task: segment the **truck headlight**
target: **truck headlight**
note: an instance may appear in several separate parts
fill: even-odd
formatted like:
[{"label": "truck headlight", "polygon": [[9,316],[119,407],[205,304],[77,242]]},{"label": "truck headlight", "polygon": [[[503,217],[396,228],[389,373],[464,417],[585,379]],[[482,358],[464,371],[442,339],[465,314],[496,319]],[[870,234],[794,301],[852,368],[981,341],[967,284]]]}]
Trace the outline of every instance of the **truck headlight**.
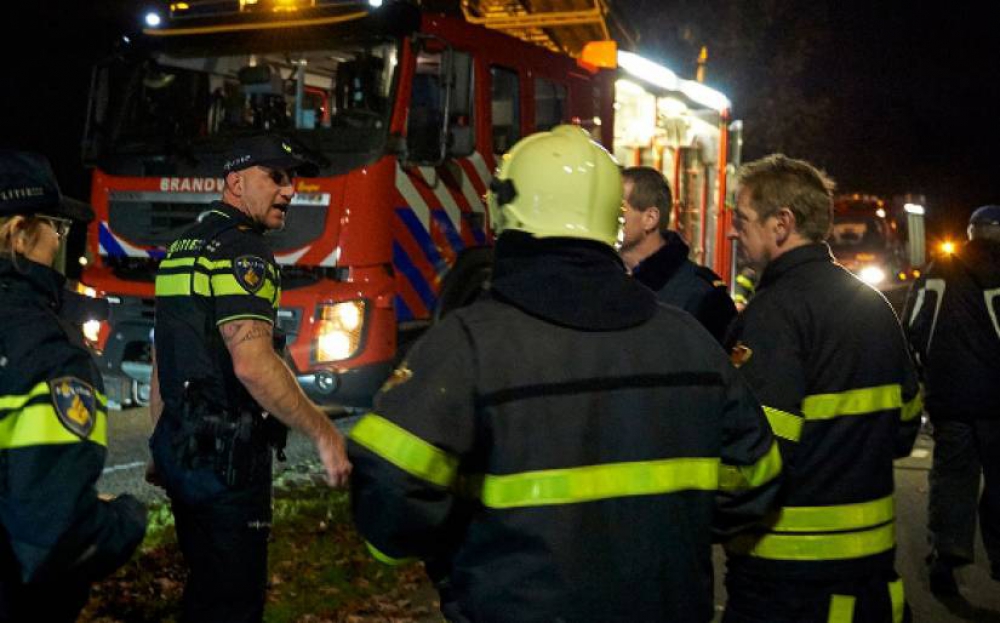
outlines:
[{"label": "truck headlight", "polygon": [[365,313],[365,303],[362,299],[332,304],[321,304],[317,309],[316,318],[318,322],[315,345],[315,359],[319,362],[327,362],[343,360],[353,356],[360,346]]},{"label": "truck headlight", "polygon": [[861,269],[859,273],[860,279],[866,283],[874,286],[883,282],[886,278],[886,274],[884,270],[877,266],[869,265]]}]

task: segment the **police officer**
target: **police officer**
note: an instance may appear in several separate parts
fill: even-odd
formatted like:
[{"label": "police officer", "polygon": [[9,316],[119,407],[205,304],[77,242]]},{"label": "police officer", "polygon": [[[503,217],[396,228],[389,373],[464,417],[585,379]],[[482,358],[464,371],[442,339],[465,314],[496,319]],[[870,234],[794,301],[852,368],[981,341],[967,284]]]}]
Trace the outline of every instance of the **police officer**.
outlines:
[{"label": "police officer", "polygon": [[490,296],[446,317],[419,341],[376,398],[374,412],[363,418],[350,433],[353,511],[357,525],[375,556],[388,563],[415,556],[431,562],[448,620],[481,622],[704,622],[713,619],[711,543],[714,535],[737,532],[764,515],[778,487],[781,458],[759,406],[712,337],[688,313],[656,303],[654,294],[627,276],[615,251],[621,202],[620,174],[613,158],[576,126],[561,126],[521,140],[504,158],[490,193],[491,220],[498,235]]},{"label": "police officer", "polygon": [[[969,241],[954,256],[945,256],[932,263],[912,288],[904,314],[909,340],[920,366],[935,443],[933,461],[929,478],[930,588],[936,594],[958,594],[953,568],[973,562],[977,497],[981,534],[991,565],[991,577],[1000,581],[1000,365],[1000,206],[988,205],[975,210],[968,224]],[[980,497],[980,476],[986,480]]]},{"label": "police officer", "polygon": [[151,413],[157,425],[150,442],[154,466],[151,478],[161,481],[171,499],[180,546],[190,571],[183,598],[183,621],[261,621],[267,580],[267,543],[271,522],[271,455],[283,423],[300,430],[313,439],[331,485],[344,485],[350,469],[342,438],[325,414],[308,400],[273,346],[274,320],[280,297],[280,273],[263,233],[283,228],[298,172],[314,174],[316,168],[287,141],[266,134],[236,141],[224,164],[225,185],[221,202],[171,244],[156,277],[155,367]]},{"label": "police officer", "polygon": [[83,348],[79,330],[59,317],[69,293],[63,290],[64,278],[52,267],[72,221],[84,222],[94,218],[90,206],[61,196],[47,159],[35,154],[0,150],[0,405],[0,621],[74,621],[87,600],[90,584],[115,570],[129,559],[145,534],[145,509],[134,497],[100,498],[95,488],[107,454],[107,411],[101,376],[89,353]]},{"label": "police officer", "polygon": [[907,615],[902,584],[894,570],[893,458],[908,454],[916,435],[921,407],[917,382],[897,318],[885,298],[834,262],[826,242],[832,219],[832,181],[808,163],[776,154],[745,166],[741,172],[734,226],[741,253],[762,273],[755,296],[733,326],[736,343],[732,355],[760,399],[789,465],[782,509],[769,518],[766,530],[750,537],[740,537],[727,543],[728,558],[726,623],[899,622]]},{"label": "police officer", "polygon": [[623,210],[624,214],[623,239],[620,251],[625,265],[636,279],[657,293],[657,298],[662,302],[679,307],[692,314],[721,343],[736,312],[733,301],[728,295],[725,282],[709,268],[697,265],[689,259],[690,248],[677,233],[667,229],[672,200],[670,187],[660,172],[650,167],[630,167],[623,172],[624,190]]}]

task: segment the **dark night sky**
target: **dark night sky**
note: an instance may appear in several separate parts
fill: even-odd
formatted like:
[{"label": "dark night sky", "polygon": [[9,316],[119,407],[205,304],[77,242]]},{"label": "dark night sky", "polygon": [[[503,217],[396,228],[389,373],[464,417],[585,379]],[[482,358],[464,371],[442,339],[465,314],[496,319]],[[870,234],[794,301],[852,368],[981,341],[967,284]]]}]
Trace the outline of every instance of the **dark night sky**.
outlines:
[{"label": "dark night sky", "polygon": [[[664,62],[686,78],[693,74],[694,56],[700,43],[709,45],[708,83],[727,93],[747,128],[746,154],[753,158],[769,151],[769,140],[753,140],[780,123],[793,126],[790,154],[823,165],[844,190],[882,193],[921,192],[927,195],[932,227],[959,233],[966,214],[977,205],[1000,201],[1000,177],[991,155],[1000,148],[1000,47],[986,8],[973,8],[973,3],[956,3],[945,9],[940,3],[797,0],[613,0],[613,5],[640,31],[640,52]],[[135,29],[145,4],[134,0],[36,1],[4,16],[5,63],[0,75],[0,144],[49,154],[66,191],[82,197],[87,191],[87,179],[78,158],[91,64],[105,54],[123,29]],[[822,110],[821,118],[797,125],[802,103],[807,112]],[[31,45],[13,43],[12,28],[33,34]],[[790,78],[774,68],[797,66]],[[816,100],[826,107],[808,108]]]}]

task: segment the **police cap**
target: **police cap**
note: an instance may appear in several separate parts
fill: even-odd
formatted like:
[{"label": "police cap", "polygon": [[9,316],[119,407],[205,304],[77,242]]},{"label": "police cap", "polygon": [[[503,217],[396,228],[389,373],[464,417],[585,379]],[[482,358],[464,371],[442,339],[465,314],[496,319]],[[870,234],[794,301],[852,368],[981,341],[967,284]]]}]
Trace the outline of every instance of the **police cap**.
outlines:
[{"label": "police cap", "polygon": [[1000,225],[1000,205],[985,205],[975,210],[972,214],[969,221],[969,225]]},{"label": "police cap", "polygon": [[288,139],[273,135],[255,135],[235,140],[231,149],[227,154],[223,169],[225,173],[240,171],[255,166],[261,166],[269,168],[289,171],[308,177],[315,176],[318,172],[318,165],[305,155],[297,145]]},{"label": "police cap", "polygon": [[29,215],[41,213],[46,215],[67,218],[75,221],[88,222],[94,218],[94,212],[88,204],[62,195],[49,161],[43,156],[33,153],[2,149],[0,153],[0,218],[16,215]]}]

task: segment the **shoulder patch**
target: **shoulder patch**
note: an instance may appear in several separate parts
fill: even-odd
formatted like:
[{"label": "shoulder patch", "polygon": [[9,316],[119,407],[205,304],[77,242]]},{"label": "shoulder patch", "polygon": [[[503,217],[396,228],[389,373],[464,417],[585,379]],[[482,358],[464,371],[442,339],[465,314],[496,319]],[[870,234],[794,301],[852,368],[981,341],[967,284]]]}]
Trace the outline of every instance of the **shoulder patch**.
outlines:
[{"label": "shoulder patch", "polygon": [[751,357],[754,351],[741,342],[738,342],[732,349],[730,353],[730,359],[733,366],[738,368],[745,364]]},{"label": "shoulder patch", "polygon": [[88,438],[94,427],[96,418],[97,394],[93,387],[87,383],[75,377],[62,377],[48,381],[53,405],[58,418],[65,428],[82,439]]},{"label": "shoulder patch", "polygon": [[267,262],[262,258],[252,255],[243,255],[234,260],[232,266],[233,273],[238,283],[251,294],[255,294],[263,287],[267,270]]}]

